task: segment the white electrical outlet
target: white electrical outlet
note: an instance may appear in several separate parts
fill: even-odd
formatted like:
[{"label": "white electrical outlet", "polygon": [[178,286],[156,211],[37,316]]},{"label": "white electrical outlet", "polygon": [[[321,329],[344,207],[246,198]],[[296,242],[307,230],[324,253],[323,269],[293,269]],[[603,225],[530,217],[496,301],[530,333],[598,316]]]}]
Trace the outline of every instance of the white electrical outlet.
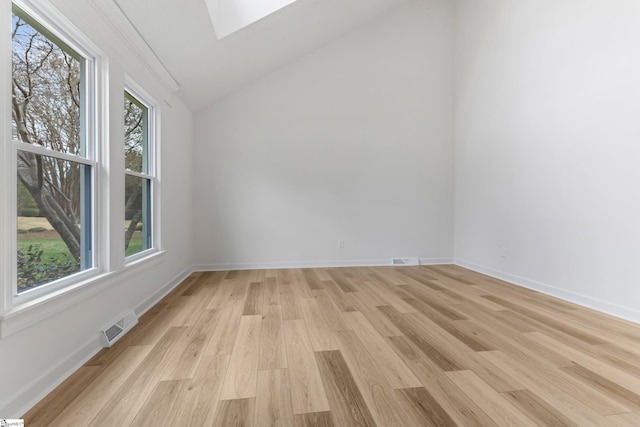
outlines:
[{"label": "white electrical outlet", "polygon": [[341,248],[345,248],[345,241],[343,240],[339,240],[338,243],[338,247]]}]

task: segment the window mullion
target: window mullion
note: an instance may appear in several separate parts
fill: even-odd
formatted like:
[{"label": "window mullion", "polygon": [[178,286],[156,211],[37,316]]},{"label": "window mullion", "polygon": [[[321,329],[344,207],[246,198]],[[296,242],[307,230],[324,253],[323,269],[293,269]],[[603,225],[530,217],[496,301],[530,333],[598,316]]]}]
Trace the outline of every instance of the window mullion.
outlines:
[{"label": "window mullion", "polygon": [[153,176],[143,173],[141,173],[129,170],[130,169],[126,169],[125,171],[125,175],[132,176],[144,179],[153,179]]},{"label": "window mullion", "polygon": [[13,140],[15,146],[18,150],[46,156],[72,162],[86,165],[94,167],[98,164],[96,161],[75,155],[53,150],[37,145],[22,142]]}]

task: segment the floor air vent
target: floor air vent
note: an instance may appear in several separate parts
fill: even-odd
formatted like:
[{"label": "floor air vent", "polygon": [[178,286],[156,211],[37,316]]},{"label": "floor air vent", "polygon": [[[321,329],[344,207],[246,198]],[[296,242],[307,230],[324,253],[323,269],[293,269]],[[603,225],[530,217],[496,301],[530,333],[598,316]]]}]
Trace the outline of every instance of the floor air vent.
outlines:
[{"label": "floor air vent", "polygon": [[127,314],[100,331],[102,342],[104,347],[110,347],[127,332],[131,329],[138,323],[138,319],[136,315],[133,311],[129,311]]},{"label": "floor air vent", "polygon": [[392,265],[397,266],[418,266],[419,264],[419,259],[416,257],[411,257],[409,258],[393,258],[392,261]]}]

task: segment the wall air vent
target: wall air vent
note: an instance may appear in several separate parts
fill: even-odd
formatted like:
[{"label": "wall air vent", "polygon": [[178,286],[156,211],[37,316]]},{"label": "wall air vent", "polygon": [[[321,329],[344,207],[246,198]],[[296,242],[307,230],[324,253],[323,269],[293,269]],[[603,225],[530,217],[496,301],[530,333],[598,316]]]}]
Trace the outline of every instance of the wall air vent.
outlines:
[{"label": "wall air vent", "polygon": [[138,323],[138,319],[135,313],[131,310],[100,331],[101,339],[104,347],[110,347],[126,333],[134,327]]},{"label": "wall air vent", "polygon": [[419,260],[417,257],[411,257],[407,258],[393,258],[391,264],[395,266],[418,266],[420,265]]}]

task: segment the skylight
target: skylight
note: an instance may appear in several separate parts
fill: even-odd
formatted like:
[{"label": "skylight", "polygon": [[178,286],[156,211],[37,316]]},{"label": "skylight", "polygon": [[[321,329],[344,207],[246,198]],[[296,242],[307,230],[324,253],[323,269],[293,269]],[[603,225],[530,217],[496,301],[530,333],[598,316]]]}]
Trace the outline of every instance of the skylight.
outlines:
[{"label": "skylight", "polygon": [[297,0],[205,0],[209,11],[217,38],[221,39],[281,9],[290,4],[294,3]]}]

